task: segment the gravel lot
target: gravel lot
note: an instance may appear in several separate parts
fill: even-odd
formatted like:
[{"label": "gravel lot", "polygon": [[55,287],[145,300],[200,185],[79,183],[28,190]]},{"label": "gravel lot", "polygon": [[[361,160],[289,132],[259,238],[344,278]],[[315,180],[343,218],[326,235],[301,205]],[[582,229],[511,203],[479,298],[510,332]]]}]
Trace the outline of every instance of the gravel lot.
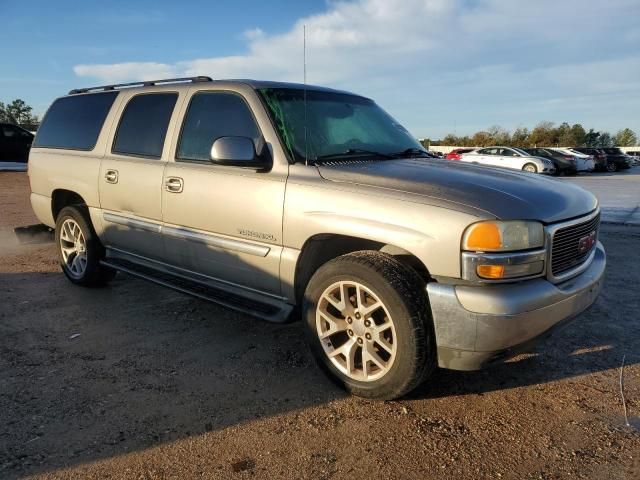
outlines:
[{"label": "gravel lot", "polygon": [[[307,353],[300,324],[272,325],[121,275],[107,288],[90,290],[72,286],[57,269],[53,244],[19,246],[11,228],[36,222],[28,202],[28,181],[25,173],[0,173],[0,478],[34,477],[45,478],[470,478],[554,479],[559,478],[640,479],[640,227],[604,225],[601,238],[610,256],[605,289],[594,307],[536,351],[479,373],[440,372],[408,399],[395,402],[373,403],[345,396],[320,374]],[[625,391],[632,428],[625,427],[618,378],[622,356],[626,354]]]}]

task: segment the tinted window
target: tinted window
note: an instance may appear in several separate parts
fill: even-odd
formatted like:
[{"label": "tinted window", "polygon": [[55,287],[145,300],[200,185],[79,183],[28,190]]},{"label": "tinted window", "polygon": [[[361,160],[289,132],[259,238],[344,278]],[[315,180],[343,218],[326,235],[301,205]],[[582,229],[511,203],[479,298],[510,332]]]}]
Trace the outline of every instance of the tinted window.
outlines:
[{"label": "tinted window", "polygon": [[260,133],[249,108],[241,97],[232,93],[203,92],[195,94],[190,103],[184,122],[178,146],[176,157],[181,160],[209,162],[211,146],[217,138],[225,136],[241,136],[253,139],[256,146],[260,137]]},{"label": "tinted window", "polygon": [[30,132],[18,127],[10,125],[5,125],[0,127],[0,131],[3,131],[4,136],[10,138],[25,140],[30,140],[33,136]]},{"label": "tinted window", "polygon": [[127,105],[122,115],[118,128],[112,151],[116,153],[157,158],[161,156],[168,125],[177,99],[177,93],[155,93],[138,95],[132,98]]},{"label": "tinted window", "polygon": [[34,147],[44,147],[86,150],[93,150],[105,119],[116,97],[118,92],[101,93],[72,96],[60,98],[54,102],[47,112],[39,129],[34,143]]}]

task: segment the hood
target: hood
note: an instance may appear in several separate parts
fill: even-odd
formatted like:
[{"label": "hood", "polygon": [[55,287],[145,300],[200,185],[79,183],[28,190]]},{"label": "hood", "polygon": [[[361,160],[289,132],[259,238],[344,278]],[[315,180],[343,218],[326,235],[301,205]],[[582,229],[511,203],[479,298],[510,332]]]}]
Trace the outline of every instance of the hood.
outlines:
[{"label": "hood", "polygon": [[502,220],[538,220],[544,223],[552,223],[588,214],[598,207],[597,199],[589,192],[572,184],[540,175],[495,168],[477,166],[460,162],[422,158],[416,158],[347,164],[334,164],[330,166],[318,166],[321,176],[330,181],[356,184],[418,195],[442,202],[464,205],[473,209],[481,210]]}]

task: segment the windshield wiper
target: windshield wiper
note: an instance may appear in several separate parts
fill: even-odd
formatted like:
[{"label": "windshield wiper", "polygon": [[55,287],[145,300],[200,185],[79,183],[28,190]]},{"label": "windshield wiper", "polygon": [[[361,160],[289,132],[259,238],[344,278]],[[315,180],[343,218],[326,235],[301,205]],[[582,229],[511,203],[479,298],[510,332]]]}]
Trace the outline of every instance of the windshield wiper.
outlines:
[{"label": "windshield wiper", "polygon": [[421,149],[411,147],[413,148],[408,148],[402,151],[389,154],[389,157],[393,158],[397,158],[411,156],[419,156],[423,157],[434,158],[429,153]]},{"label": "windshield wiper", "polygon": [[325,160],[342,158],[356,156],[362,156],[367,155],[374,156],[387,159],[392,159],[397,158],[393,155],[384,153],[371,150],[362,149],[356,148],[350,148],[343,152],[318,156],[313,160]]}]

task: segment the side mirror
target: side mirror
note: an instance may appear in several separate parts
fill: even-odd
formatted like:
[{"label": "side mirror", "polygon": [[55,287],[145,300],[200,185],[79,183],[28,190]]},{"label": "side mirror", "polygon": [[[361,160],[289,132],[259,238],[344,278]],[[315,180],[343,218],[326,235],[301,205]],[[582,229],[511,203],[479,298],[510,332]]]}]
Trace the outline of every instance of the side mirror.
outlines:
[{"label": "side mirror", "polygon": [[253,140],[247,137],[235,136],[224,136],[215,140],[211,148],[210,154],[210,158],[213,163],[229,166],[235,166],[253,168],[262,168],[266,167],[266,162],[256,154],[255,148]]}]

